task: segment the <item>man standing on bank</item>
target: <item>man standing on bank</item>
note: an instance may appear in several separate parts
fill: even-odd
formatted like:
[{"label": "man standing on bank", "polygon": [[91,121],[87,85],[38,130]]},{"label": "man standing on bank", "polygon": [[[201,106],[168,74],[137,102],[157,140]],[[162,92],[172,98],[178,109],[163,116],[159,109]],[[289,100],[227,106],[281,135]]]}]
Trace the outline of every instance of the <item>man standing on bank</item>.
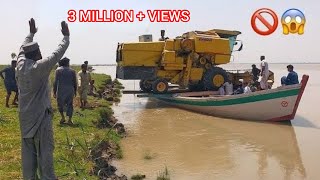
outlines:
[{"label": "man standing on bank", "polygon": [[[5,87],[7,91],[6,102],[6,107],[9,107],[9,100],[12,92],[15,92],[14,101],[13,99],[12,105],[19,105],[17,104],[18,96],[18,89],[15,74],[15,70],[17,63],[16,59],[11,61],[11,66],[8,67],[0,71],[0,76],[4,81]],[[4,72],[4,77],[3,75]]]},{"label": "man standing on bank", "polygon": [[261,62],[261,75],[262,77],[260,83],[261,90],[266,90],[270,87],[268,87],[269,69],[268,64],[266,60],[265,61],[265,56],[261,56],[260,58]]},{"label": "man standing on bank", "polygon": [[68,124],[71,125],[73,124],[72,120],[73,110],[73,99],[76,94],[77,90],[77,81],[76,72],[72,69],[70,67],[70,60],[67,58],[63,58],[63,59],[59,61],[61,65],[61,68],[56,70],[55,72],[54,89],[53,87],[54,94],[54,98],[58,99],[57,100],[58,109],[60,113],[61,117],[60,124],[64,124],[65,123],[64,108],[66,105],[66,116],[68,116]]},{"label": "man standing on bank", "polygon": [[62,33],[64,37],[57,49],[50,57],[42,58],[41,52],[37,43],[32,41],[37,29],[33,17],[29,22],[30,29],[30,33],[26,38],[19,52],[17,68],[17,79],[18,87],[20,92],[19,97],[19,116],[22,140],[22,163],[23,179],[37,179],[37,169],[40,173],[40,179],[57,179],[55,175],[53,163],[54,140],[53,137],[52,118],[53,114],[50,99],[49,76],[51,71],[65,53],[69,45],[69,29],[65,21],[61,22]]},{"label": "man standing on bank", "polygon": [[85,64],[82,64],[81,67],[82,70],[78,72],[78,84],[79,88],[78,88],[80,99],[80,107],[82,108],[86,108],[87,104],[87,96],[89,92],[89,84],[91,80],[91,76],[89,72],[87,71],[87,67],[89,67]]}]

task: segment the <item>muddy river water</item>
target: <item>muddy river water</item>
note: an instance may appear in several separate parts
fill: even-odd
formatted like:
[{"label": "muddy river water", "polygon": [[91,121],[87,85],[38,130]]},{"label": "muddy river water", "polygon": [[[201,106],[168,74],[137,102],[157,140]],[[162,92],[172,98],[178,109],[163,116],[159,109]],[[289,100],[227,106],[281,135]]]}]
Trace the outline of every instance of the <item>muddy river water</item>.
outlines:
[{"label": "muddy river water", "polygon": [[[120,105],[114,107],[116,116],[126,127],[129,133],[128,137],[122,140],[121,145],[123,149],[123,159],[113,162],[118,168],[118,173],[123,173],[129,177],[138,173],[146,175],[146,179],[156,179],[157,175],[167,167],[171,180],[188,180],[237,179],[252,180],[256,179],[271,180],[308,179],[315,180],[320,179],[320,114],[316,111],[320,111],[320,64],[296,64],[295,68],[301,80],[302,74],[309,74],[310,78],[295,119],[291,123],[281,124],[261,123],[218,118],[181,110],[147,98],[139,98],[133,95],[123,95]],[[270,68],[275,74],[275,86],[279,85],[280,77],[287,74],[286,65],[282,64],[269,64]],[[115,67],[94,67],[96,72],[109,74],[115,77]],[[139,89],[139,81],[121,81],[128,90]],[[227,69],[250,68],[252,64],[231,64],[223,67]]]}]

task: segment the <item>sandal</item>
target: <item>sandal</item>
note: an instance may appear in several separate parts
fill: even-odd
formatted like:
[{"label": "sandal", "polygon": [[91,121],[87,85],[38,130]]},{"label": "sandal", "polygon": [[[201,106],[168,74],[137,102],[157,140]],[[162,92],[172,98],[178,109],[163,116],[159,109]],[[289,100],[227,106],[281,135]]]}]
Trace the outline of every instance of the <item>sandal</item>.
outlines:
[{"label": "sandal", "polygon": [[66,124],[65,121],[66,120],[61,119],[60,122],[60,124]]},{"label": "sandal", "polygon": [[71,121],[68,121],[67,124],[69,125],[73,125],[75,124]]}]

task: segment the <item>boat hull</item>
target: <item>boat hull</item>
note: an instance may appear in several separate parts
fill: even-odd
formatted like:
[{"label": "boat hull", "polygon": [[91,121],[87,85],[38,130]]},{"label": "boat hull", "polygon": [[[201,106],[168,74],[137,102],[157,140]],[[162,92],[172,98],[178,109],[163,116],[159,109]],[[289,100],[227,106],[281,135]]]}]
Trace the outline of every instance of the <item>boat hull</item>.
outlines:
[{"label": "boat hull", "polygon": [[274,89],[245,94],[217,97],[201,97],[203,98],[195,97],[167,96],[157,96],[156,98],[164,102],[168,103],[177,107],[189,110],[214,116],[227,118],[260,121],[283,121],[292,120],[295,116],[298,106],[308,80],[308,76],[304,75],[301,83],[296,85],[285,86]]}]

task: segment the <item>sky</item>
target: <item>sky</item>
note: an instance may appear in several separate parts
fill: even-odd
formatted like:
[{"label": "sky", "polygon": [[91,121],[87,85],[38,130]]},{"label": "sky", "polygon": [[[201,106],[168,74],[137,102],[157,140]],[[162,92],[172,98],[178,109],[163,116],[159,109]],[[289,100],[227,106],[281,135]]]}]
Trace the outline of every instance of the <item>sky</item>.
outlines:
[{"label": "sky", "polygon": [[[190,11],[190,22],[161,23],[151,22],[147,19],[141,22],[136,21],[131,23],[91,23],[69,22],[70,36],[70,45],[65,55],[70,58],[72,64],[80,64],[87,59],[90,64],[115,64],[116,50],[118,42],[138,42],[138,37],[143,34],[152,34],[154,40],[159,38],[161,29],[166,30],[166,36],[173,38],[189,31],[217,29],[237,30],[243,33],[237,37],[244,42],[243,50],[239,52],[235,52],[231,62],[238,63],[246,63],[259,62],[260,55],[265,55],[268,61],[272,63],[279,63],[283,62],[298,63],[308,62],[313,63],[320,63],[319,55],[320,27],[319,13],[320,1],[314,0],[305,1],[299,0],[287,0],[279,1],[257,0],[253,1],[245,0],[241,1],[227,0],[222,1],[210,0],[142,0],[137,1],[131,0],[57,0],[53,1],[41,0],[12,0],[1,2],[0,13],[1,19],[0,38],[2,42],[0,46],[0,64],[9,64],[11,60],[10,54],[13,52],[18,53],[18,50],[29,31],[28,21],[32,16],[36,21],[38,31],[33,40],[38,42],[43,56],[48,56],[55,50],[62,39],[62,35],[60,31],[60,22],[64,20],[67,21],[67,13],[69,9],[80,10],[95,9],[102,10],[123,9],[121,10],[131,9],[138,11],[142,11],[158,9],[186,9]],[[279,24],[277,30],[272,34],[268,36],[262,36],[253,31],[250,21],[253,13],[259,8],[270,8],[276,13],[279,19]],[[305,31],[303,35],[291,34],[283,36],[282,27],[280,20],[283,13],[289,8],[296,8],[301,10],[305,14],[306,18]],[[265,28],[258,20],[258,27],[262,29]],[[268,15],[264,16],[269,19]]]}]

